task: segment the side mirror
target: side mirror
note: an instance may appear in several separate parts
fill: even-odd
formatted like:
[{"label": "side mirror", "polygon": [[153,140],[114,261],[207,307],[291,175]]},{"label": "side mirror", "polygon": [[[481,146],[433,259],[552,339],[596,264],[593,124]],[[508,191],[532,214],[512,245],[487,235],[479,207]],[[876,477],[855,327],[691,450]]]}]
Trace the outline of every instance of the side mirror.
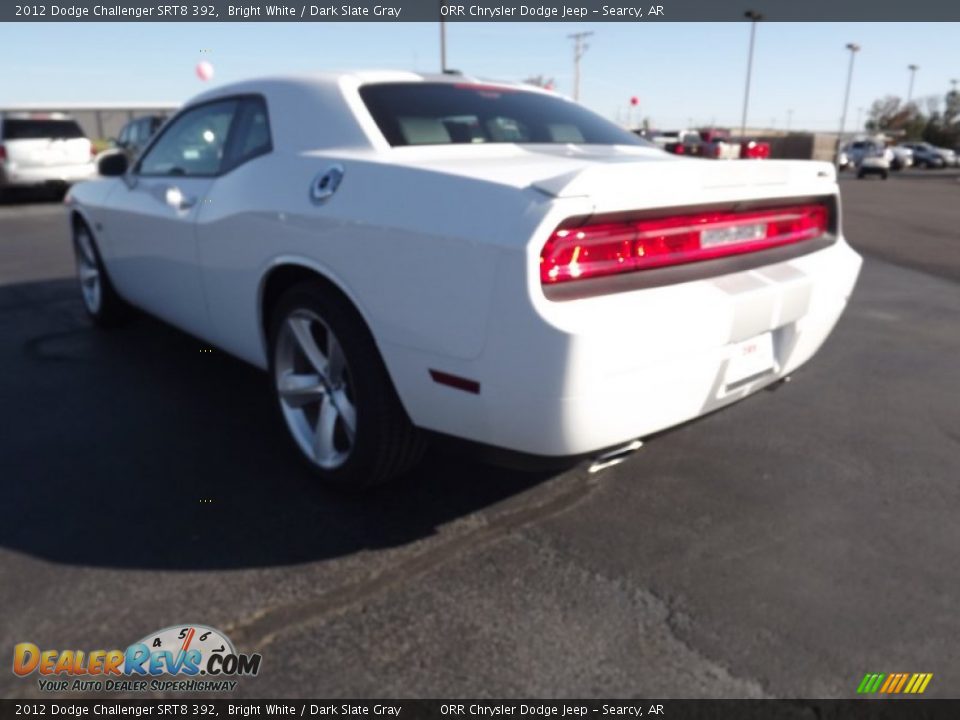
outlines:
[{"label": "side mirror", "polygon": [[127,156],[122,152],[110,152],[104,154],[98,161],[97,168],[100,175],[106,177],[117,177],[125,174],[129,164]]}]

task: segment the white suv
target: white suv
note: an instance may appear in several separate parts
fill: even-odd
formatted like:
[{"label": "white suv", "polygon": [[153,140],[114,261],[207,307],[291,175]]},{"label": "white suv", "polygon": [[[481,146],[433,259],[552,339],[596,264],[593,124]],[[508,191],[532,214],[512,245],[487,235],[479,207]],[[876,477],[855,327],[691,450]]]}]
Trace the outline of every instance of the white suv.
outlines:
[{"label": "white suv", "polygon": [[870,174],[880,175],[883,179],[887,179],[893,161],[895,156],[892,150],[881,143],[870,140],[861,140],[850,143],[845,150],[851,164],[855,167],[858,179]]},{"label": "white suv", "polygon": [[76,121],[63,114],[10,113],[0,116],[0,192],[12,187],[65,187],[69,184],[96,176],[96,170],[92,155],[91,144]]}]

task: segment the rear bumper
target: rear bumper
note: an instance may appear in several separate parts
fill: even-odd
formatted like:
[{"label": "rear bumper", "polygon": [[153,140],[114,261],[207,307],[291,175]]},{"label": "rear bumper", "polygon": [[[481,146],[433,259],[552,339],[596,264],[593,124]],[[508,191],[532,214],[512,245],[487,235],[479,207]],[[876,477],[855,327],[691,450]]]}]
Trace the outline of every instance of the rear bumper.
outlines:
[{"label": "rear bumper", "polygon": [[[560,456],[590,453],[666,429],[741,399],[797,369],[817,351],[841,316],[860,270],[861,259],[842,238],[828,248],[784,262],[704,280],[567,302],[535,298],[531,312],[516,311],[506,292],[500,293],[483,354],[473,362],[411,355],[395,348],[385,353],[407,409],[416,424],[486,444],[535,455]],[[768,332],[772,334],[775,363],[771,371],[738,383],[727,382],[730,359],[737,344]],[[430,382],[424,364],[480,382],[480,393],[472,394]]]},{"label": "rear bumper", "polygon": [[10,162],[0,164],[0,186],[11,187],[32,187],[55,183],[70,184],[95,177],[97,173],[95,163],[72,164],[68,165],[33,167],[22,167]]}]

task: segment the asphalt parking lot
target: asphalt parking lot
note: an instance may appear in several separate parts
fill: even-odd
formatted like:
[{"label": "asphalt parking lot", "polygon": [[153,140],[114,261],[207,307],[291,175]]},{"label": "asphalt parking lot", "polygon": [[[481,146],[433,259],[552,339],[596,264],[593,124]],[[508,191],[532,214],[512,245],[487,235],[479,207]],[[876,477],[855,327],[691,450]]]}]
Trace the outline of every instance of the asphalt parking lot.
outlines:
[{"label": "asphalt parking lot", "polygon": [[[108,335],[91,328],[74,286],[63,208],[55,202],[0,205],[0,638],[0,651],[26,640],[47,648],[120,648],[159,628],[194,621],[223,629],[242,650],[264,653],[261,676],[242,682],[236,694],[248,697],[495,697],[499,696],[746,697],[852,697],[865,672],[933,672],[927,696],[959,696],[960,573],[960,186],[955,173],[916,173],[888,180],[842,181],[846,235],[867,258],[851,307],[819,355],[786,385],[654,438],[626,463],[594,476],[581,466],[560,474],[507,472],[436,451],[400,486],[357,497],[330,494],[313,487],[288,449],[262,374],[227,356],[202,352],[200,342],[144,316]],[[0,697],[39,696],[36,683],[0,670]]]}]

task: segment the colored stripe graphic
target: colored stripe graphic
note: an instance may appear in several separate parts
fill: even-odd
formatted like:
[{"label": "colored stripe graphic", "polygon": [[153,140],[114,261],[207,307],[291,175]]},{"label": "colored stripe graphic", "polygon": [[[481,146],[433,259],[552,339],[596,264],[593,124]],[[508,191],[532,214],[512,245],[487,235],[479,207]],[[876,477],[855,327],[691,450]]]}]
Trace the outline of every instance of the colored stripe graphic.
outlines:
[{"label": "colored stripe graphic", "polygon": [[933,673],[866,673],[857,688],[857,694],[870,694],[874,693],[891,694],[923,694],[933,677]]}]

